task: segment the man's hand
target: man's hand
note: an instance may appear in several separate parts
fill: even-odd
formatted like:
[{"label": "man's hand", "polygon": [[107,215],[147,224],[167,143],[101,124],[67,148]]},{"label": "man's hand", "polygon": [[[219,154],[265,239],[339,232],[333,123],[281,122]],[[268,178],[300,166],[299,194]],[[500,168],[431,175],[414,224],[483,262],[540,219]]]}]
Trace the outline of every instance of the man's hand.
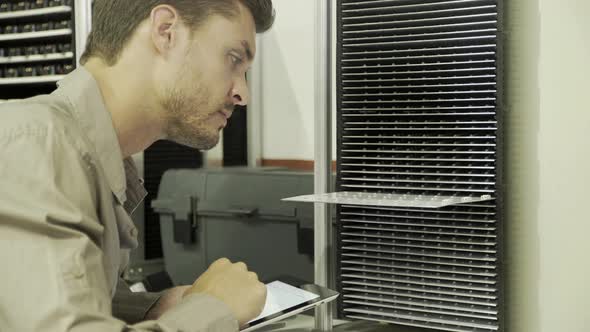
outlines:
[{"label": "man's hand", "polygon": [[212,296],[225,303],[231,310],[241,326],[245,325],[249,321],[257,316],[262,312],[266,298],[266,288],[264,284],[260,283],[256,274],[248,271],[247,266],[243,263],[238,263],[232,264],[228,259],[224,258],[218,260],[212,264],[206,272],[202,274],[192,286],[179,286],[166,290],[157,302],[146,315],[145,320],[156,320],[168,310],[174,307],[181,301],[183,297],[195,293],[206,294]]},{"label": "man's hand", "polygon": [[248,271],[247,266],[243,263],[231,263],[227,258],[222,258],[213,263],[206,272],[202,274],[192,286],[185,291],[185,296],[196,293],[208,294],[224,302],[231,310],[234,314],[240,325],[244,326],[247,322],[256,317],[262,312],[266,299],[266,286],[260,282],[256,273]]}]

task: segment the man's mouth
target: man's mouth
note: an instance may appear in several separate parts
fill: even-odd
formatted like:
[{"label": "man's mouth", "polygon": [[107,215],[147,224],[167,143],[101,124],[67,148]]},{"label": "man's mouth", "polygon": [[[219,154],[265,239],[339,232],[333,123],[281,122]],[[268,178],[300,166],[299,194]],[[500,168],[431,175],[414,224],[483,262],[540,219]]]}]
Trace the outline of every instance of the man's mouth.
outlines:
[{"label": "man's mouth", "polygon": [[225,110],[221,111],[218,111],[218,112],[223,119],[223,123],[222,128],[225,128],[227,125],[228,121],[232,114],[232,112],[230,111]]},{"label": "man's mouth", "polygon": [[220,110],[222,111],[218,111],[227,119],[231,118],[233,112],[229,110]]}]

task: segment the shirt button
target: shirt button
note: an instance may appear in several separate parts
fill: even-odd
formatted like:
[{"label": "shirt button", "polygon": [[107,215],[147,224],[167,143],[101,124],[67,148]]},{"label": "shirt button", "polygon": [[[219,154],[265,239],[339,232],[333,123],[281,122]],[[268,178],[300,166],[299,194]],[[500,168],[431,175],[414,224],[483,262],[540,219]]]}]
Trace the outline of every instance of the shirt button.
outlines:
[{"label": "shirt button", "polygon": [[84,278],[84,271],[80,268],[78,268],[73,271],[73,276],[78,279],[82,278],[83,276]]},{"label": "shirt button", "polygon": [[82,261],[82,257],[80,255],[76,255],[73,260],[73,263],[71,267],[70,272],[71,276],[72,276],[77,279],[80,279],[85,276],[85,270],[84,265]]},{"label": "shirt button", "polygon": [[129,232],[130,236],[133,237],[137,237],[138,235],[138,230],[136,228],[132,228]]}]

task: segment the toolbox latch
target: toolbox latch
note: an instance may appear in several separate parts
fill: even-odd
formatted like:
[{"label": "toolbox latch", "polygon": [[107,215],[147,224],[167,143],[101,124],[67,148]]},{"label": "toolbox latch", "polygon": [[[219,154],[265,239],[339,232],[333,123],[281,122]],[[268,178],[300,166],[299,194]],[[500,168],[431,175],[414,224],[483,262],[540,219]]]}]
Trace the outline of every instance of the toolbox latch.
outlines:
[{"label": "toolbox latch", "polygon": [[190,245],[196,243],[196,231],[198,228],[198,197],[194,196],[190,196],[186,199],[176,200],[154,200],[151,205],[155,212],[162,214],[170,214],[173,218],[173,237],[175,243]]}]

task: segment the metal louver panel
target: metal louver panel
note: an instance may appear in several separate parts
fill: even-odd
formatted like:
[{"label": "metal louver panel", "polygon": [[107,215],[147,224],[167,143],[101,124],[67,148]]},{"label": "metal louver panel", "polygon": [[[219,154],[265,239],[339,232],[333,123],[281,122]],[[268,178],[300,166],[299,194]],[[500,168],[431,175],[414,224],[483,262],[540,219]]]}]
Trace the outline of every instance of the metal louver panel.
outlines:
[{"label": "metal louver panel", "polygon": [[340,313],[343,317],[450,331],[502,331],[501,225],[500,214],[501,200],[499,158],[500,142],[499,77],[499,0],[339,0],[338,5],[338,190],[388,194],[475,196],[490,194],[496,201],[456,205],[437,209],[343,205],[338,207],[338,287],[341,292]]}]

